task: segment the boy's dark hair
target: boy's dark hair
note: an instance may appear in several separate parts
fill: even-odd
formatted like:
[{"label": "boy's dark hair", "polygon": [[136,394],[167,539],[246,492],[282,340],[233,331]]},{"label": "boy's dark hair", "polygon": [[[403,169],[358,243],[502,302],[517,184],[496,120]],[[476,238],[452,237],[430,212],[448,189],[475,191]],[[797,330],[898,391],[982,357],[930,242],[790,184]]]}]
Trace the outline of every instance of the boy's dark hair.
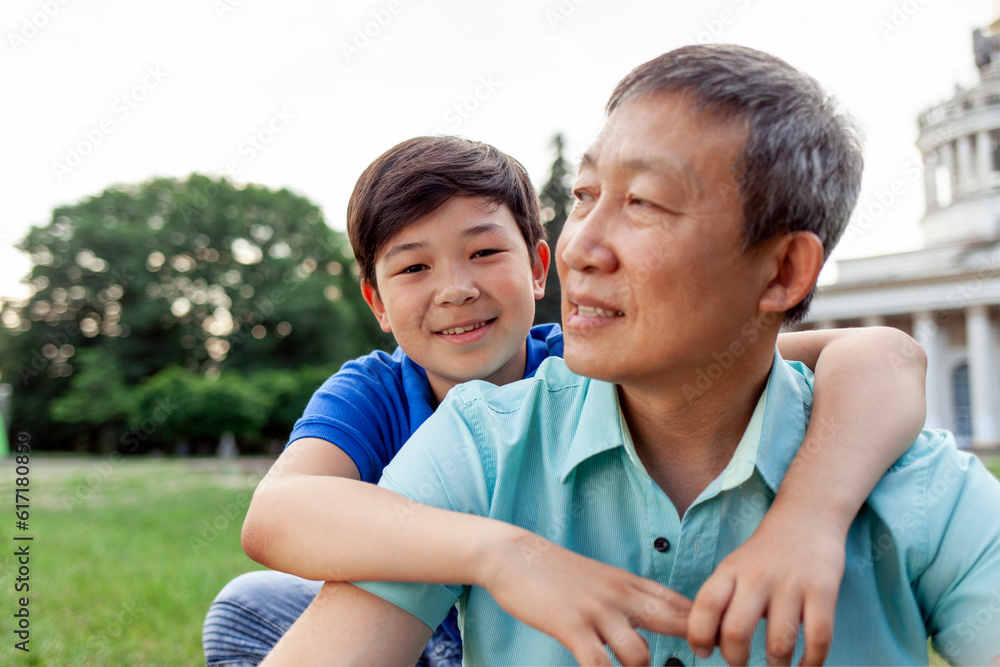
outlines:
[{"label": "boy's dark hair", "polygon": [[[742,201],[745,249],[777,235],[794,231],[812,231],[820,237],[827,258],[844,230],[859,195],[863,162],[859,131],[814,79],[775,57],[749,48],[732,45],[696,45],[677,49],[637,67],[618,84],[607,105],[607,115],[626,102],[660,92],[688,93],[699,109],[745,125],[747,132],[744,147],[734,167]],[[795,323],[805,315],[816,289],[785,314],[786,323]]]},{"label": "boy's dark hair", "polygon": [[370,164],[358,179],[348,205],[347,231],[360,271],[360,278],[372,285],[377,293],[375,266],[378,255],[398,232],[434,211],[454,196],[470,196],[480,198],[498,206],[507,206],[525,240],[531,260],[535,260],[537,243],[547,237],[541,222],[538,196],[523,166],[516,160],[487,144],[449,136],[412,138],[391,148]]}]

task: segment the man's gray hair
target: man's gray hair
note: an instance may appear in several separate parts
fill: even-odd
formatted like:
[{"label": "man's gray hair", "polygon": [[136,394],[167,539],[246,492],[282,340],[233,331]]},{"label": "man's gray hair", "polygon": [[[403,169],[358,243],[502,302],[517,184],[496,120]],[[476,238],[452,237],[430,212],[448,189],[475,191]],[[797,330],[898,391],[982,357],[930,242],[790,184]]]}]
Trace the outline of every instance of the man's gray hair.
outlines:
[{"label": "man's gray hair", "polygon": [[[744,249],[780,234],[796,231],[814,231],[822,241],[826,259],[841,236],[859,196],[863,163],[860,132],[850,118],[814,79],[775,57],[746,47],[731,45],[694,45],[677,49],[637,67],[618,84],[607,105],[608,116],[624,103],[661,92],[686,93],[699,110],[746,123],[746,142],[734,168],[741,195],[745,229]],[[795,323],[805,316],[816,289],[785,314],[785,323]]]}]

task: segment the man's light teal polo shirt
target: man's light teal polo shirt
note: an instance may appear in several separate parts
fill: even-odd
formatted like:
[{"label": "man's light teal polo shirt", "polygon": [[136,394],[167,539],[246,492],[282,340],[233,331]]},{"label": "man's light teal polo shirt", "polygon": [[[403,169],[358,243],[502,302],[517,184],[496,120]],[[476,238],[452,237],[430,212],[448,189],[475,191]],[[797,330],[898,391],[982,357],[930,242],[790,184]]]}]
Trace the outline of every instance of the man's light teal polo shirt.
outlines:
[{"label": "man's light teal polo shirt", "polygon": [[[545,361],[534,378],[502,387],[476,381],[455,388],[386,469],[380,485],[422,503],[511,522],[581,554],[652,579],[692,598],[720,561],[744,542],[759,524],[804,436],[812,405],[812,374],[799,364],[785,364],[776,353],[768,384],[728,467],[701,494],[681,519],[671,502],[646,473],[631,444],[614,385],[577,376],[559,358]],[[956,664],[985,664],[1000,651],[1000,485],[974,457],[956,450],[950,433],[926,430],[878,484],[849,531],[845,574],[839,595],[833,644],[826,664],[874,665],[927,664],[926,636],[932,636],[936,650]],[[370,582],[361,585],[436,627],[458,599],[466,665],[574,665],[572,655],[553,639],[507,615],[485,590],[476,587]],[[676,657],[683,664],[725,664],[718,651],[704,661],[696,657],[685,640],[640,631],[649,644],[654,666]],[[763,620],[753,640],[751,664],[765,664]],[[836,424],[831,424],[828,446],[836,446]],[[795,662],[801,657],[801,632]]]}]

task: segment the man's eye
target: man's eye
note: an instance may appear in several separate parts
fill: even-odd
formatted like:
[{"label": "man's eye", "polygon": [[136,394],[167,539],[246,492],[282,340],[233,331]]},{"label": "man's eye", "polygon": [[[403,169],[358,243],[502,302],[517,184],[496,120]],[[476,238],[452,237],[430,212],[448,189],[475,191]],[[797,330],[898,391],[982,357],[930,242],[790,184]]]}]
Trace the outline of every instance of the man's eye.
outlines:
[{"label": "man's eye", "polygon": [[477,252],[472,255],[473,258],[477,258],[486,257],[493,255],[500,252],[500,250],[494,249],[485,249]]},{"label": "man's eye", "polygon": [[573,197],[578,201],[584,201],[588,197],[588,193],[582,190],[574,190],[572,193]]}]

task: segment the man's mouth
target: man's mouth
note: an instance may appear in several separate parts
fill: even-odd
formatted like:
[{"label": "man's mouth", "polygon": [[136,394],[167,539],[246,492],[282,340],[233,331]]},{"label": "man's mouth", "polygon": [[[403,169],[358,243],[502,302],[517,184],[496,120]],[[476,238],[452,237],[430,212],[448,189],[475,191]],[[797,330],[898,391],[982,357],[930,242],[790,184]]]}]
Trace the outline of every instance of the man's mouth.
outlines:
[{"label": "man's mouth", "polygon": [[438,332],[439,334],[446,335],[456,335],[466,333],[483,327],[493,322],[496,318],[482,321],[464,326],[450,328]]},{"label": "man's mouth", "polygon": [[579,305],[577,305],[577,315],[584,317],[624,317],[624,312],[620,310],[615,310]]}]

